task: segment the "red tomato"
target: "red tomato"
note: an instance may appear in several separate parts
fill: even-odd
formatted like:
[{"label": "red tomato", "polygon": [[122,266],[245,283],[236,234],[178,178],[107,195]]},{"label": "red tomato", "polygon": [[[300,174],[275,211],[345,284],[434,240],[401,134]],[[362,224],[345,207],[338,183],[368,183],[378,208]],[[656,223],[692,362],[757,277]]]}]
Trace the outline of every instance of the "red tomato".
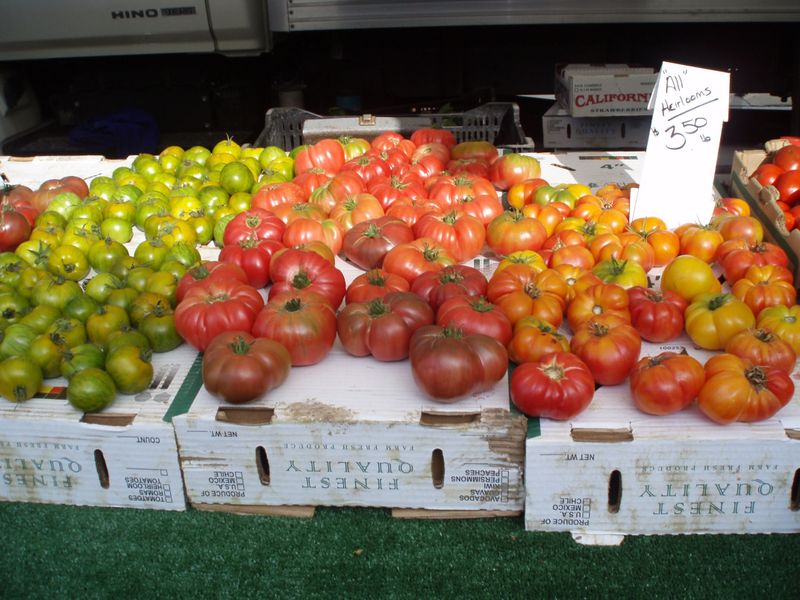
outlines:
[{"label": "red tomato", "polygon": [[785,171],[797,170],[800,169],[800,146],[789,144],[776,151],[772,158],[772,163]]},{"label": "red tomato", "polygon": [[256,289],[233,279],[217,278],[210,278],[196,285],[187,291],[182,301],[178,304],[174,314],[175,326],[179,334],[188,342],[200,351],[204,351],[213,338],[225,331],[243,331],[250,332],[257,314],[264,304],[262,297]]},{"label": "red tomato", "polygon": [[254,336],[272,339],[284,345],[290,353],[293,366],[304,366],[318,363],[329,353],[336,339],[336,313],[327,298],[312,291],[304,290],[295,293],[285,293],[274,296],[257,315],[252,327],[252,332]]},{"label": "red tomato", "polygon": [[685,353],[664,352],[654,356],[641,358],[631,373],[629,385],[635,406],[644,413],[655,415],[665,415],[677,412],[689,405],[697,396],[705,380],[705,372],[702,364],[694,358]]},{"label": "red tomato", "polygon": [[504,346],[508,346],[512,338],[512,325],[500,307],[491,303],[482,296],[471,296],[459,295],[449,298],[440,304],[436,313],[436,324],[445,327],[452,327],[459,328],[467,334],[478,333],[490,336],[501,342]]},{"label": "red tomato", "polygon": [[396,361],[405,359],[408,355],[411,336],[419,328],[433,323],[434,313],[430,305],[417,295],[410,292],[393,292],[381,298],[377,298],[365,303],[350,303],[337,315],[337,331],[343,346],[347,352],[355,356],[371,356],[382,361]]},{"label": "red tomato", "polygon": [[304,202],[308,199],[309,194],[299,186],[294,183],[288,182],[282,182],[280,183],[268,184],[258,189],[253,195],[251,199],[251,209],[260,209],[269,211],[282,204],[295,204]]},{"label": "red tomato", "polygon": [[529,416],[541,416],[558,420],[566,420],[579,414],[590,404],[593,398],[595,387],[594,379],[588,366],[575,355],[568,352],[556,352],[545,356],[540,361],[521,364],[516,367],[511,374],[510,391],[512,402],[520,411]]},{"label": "red tomato", "polygon": [[790,343],[782,339],[776,334],[766,329],[748,329],[735,334],[725,345],[725,352],[750,360],[753,364],[778,368],[791,373],[794,369],[796,354]]},{"label": "red tomato", "polygon": [[244,331],[228,331],[216,336],[210,343],[203,354],[202,367],[203,383],[211,394],[227,402],[234,403],[243,403],[257,398],[282,384],[288,376],[291,365],[291,358],[286,348],[280,343],[264,338],[256,338]]},{"label": "red tomato", "polygon": [[487,195],[497,198],[496,190],[489,180],[479,177],[472,177],[465,175],[456,175],[439,178],[429,191],[429,198],[433,200],[444,209],[458,207],[462,202],[466,202],[479,195]]},{"label": "red tomato", "polygon": [[269,274],[273,284],[269,291],[269,300],[283,293],[294,293],[300,290],[314,291],[327,299],[335,310],[340,305],[345,295],[346,287],[344,274],[315,252],[289,249],[277,256],[271,262],[269,269]]},{"label": "red tomato", "polygon": [[248,284],[256,288],[264,288],[270,281],[270,264],[272,256],[279,250],[286,247],[277,239],[265,239],[259,240],[251,237],[233,244],[225,245],[218,256],[221,262],[237,265],[245,272]]},{"label": "red tomato", "polygon": [[356,277],[349,285],[346,292],[345,303],[360,302],[367,302],[376,298],[381,298],[392,292],[403,291],[409,291],[410,285],[407,280],[402,277],[388,272],[382,269],[373,269]]},{"label": "red tomato", "polygon": [[445,249],[458,262],[464,262],[477,256],[483,248],[486,235],[486,231],[483,224],[478,218],[456,210],[451,210],[445,214],[427,213],[420,217],[413,227],[413,231],[417,238],[429,238]]},{"label": "red tomato", "polygon": [[566,283],[560,274],[552,269],[538,270],[522,264],[512,264],[492,276],[487,289],[487,295],[489,300],[500,306],[513,325],[526,316],[532,316],[547,322],[557,328],[562,322],[568,288]]},{"label": "red tomato", "polygon": [[451,148],[451,157],[456,160],[477,159],[481,159],[490,164],[498,157],[498,151],[495,145],[485,140],[479,141],[467,141],[459,143]]},{"label": "red tomato", "polygon": [[584,323],[595,317],[610,315],[627,322],[631,321],[629,306],[630,302],[629,295],[625,289],[615,284],[609,284],[599,283],[577,292],[568,306],[566,316],[571,329],[575,331]]},{"label": "red tomato", "polygon": [[684,325],[684,311],[688,305],[687,301],[676,293],[668,290],[662,291],[641,287],[628,288],[629,306],[631,322],[643,339],[653,342],[662,342],[674,339],[682,333]]},{"label": "red tomato", "polygon": [[539,250],[548,236],[545,227],[538,219],[525,216],[522,212],[515,210],[503,212],[488,224],[486,231],[486,242],[490,249],[500,256],[506,256],[516,251],[529,250]]},{"label": "red tomato", "polygon": [[299,152],[295,158],[294,167],[296,175],[300,175],[317,168],[331,177],[340,171],[345,161],[344,154],[344,149],[342,145],[338,140],[332,139],[324,139],[314,144],[309,146]]},{"label": "red tomato", "polygon": [[285,230],[285,224],[271,212],[256,208],[239,213],[226,225],[223,240],[223,246],[231,245],[252,238],[259,240],[271,239],[280,241]]},{"label": "red tomato", "polygon": [[240,266],[220,261],[203,261],[201,264],[188,270],[182,277],[178,283],[176,290],[176,299],[179,303],[183,298],[188,290],[197,284],[210,279],[219,278],[225,278],[237,280],[242,283],[249,284],[247,275]]},{"label": "red tomato", "polygon": [[0,252],[12,252],[23,242],[29,238],[31,231],[31,226],[28,220],[19,212],[7,202],[4,202],[0,208]]},{"label": "red tomato", "polygon": [[447,300],[456,296],[481,296],[486,293],[488,281],[481,271],[466,265],[458,264],[444,267],[441,271],[430,271],[419,275],[413,282],[410,290],[428,302],[435,312]]},{"label": "red tomato", "polygon": [[606,325],[595,319],[591,319],[580,326],[573,336],[570,342],[571,351],[584,361],[591,371],[597,383],[604,385],[616,385],[622,383],[629,375],[636,364],[641,348],[641,338],[636,330],[630,325],[623,323],[618,323],[613,326]]},{"label": "red tomato", "polygon": [[551,324],[534,317],[528,316],[521,319],[514,324],[512,339],[507,345],[510,360],[519,364],[527,362],[537,362],[543,359],[545,355],[561,352],[569,352],[569,341],[567,337],[559,332]]},{"label": "red tomato", "polygon": [[446,165],[446,171],[454,176],[460,174],[481,177],[487,179],[489,178],[489,162],[478,158],[472,159],[451,159]]},{"label": "red tomato", "polygon": [[773,265],[784,267],[788,267],[789,261],[787,254],[782,248],[769,242],[750,244],[743,240],[729,240],[720,245],[717,251],[716,260],[722,269],[726,281],[732,285],[744,276],[749,268],[754,265],[760,266]]},{"label": "red tomato", "polygon": [[396,149],[410,159],[417,145],[410,140],[403,137],[400,133],[394,132],[384,132],[376,137],[372,142],[372,148],[380,152],[384,151],[389,152]]},{"label": "red tomato", "polygon": [[389,176],[391,172],[388,164],[376,153],[367,153],[344,163],[340,172],[352,172],[358,175],[367,187],[373,181],[384,178]]},{"label": "red tomato", "polygon": [[342,251],[348,260],[363,269],[368,270],[382,265],[385,254],[394,247],[402,243],[409,243],[416,239],[412,230],[403,220],[387,216],[360,222],[345,233]]},{"label": "red tomato", "polygon": [[451,131],[440,128],[419,128],[411,134],[410,139],[417,147],[431,143],[439,143],[451,148],[456,146],[456,142],[455,137]]},{"label": "red tomato", "polygon": [[330,213],[330,218],[336,222],[342,231],[346,233],[355,225],[367,220],[377,219],[384,216],[384,209],[376,198],[368,193],[362,193],[355,196],[347,198],[341,201],[334,206]]},{"label": "red tomato", "polygon": [[420,180],[414,176],[408,176],[404,178],[393,176],[386,178],[372,181],[368,188],[368,192],[377,198],[384,209],[388,209],[399,198],[404,196],[411,199],[426,198],[427,194],[425,189]]},{"label": "red tomato", "polygon": [[407,280],[410,284],[421,274],[428,271],[439,271],[448,266],[457,263],[451,254],[440,245],[429,238],[419,238],[410,243],[397,245],[384,256],[383,268],[387,271],[400,276]]},{"label": "red tomato", "polygon": [[338,224],[330,218],[319,221],[308,218],[299,218],[287,225],[282,240],[285,245],[289,247],[300,246],[314,242],[321,242],[330,248],[334,255],[339,254],[343,244],[343,234]]},{"label": "red tomato", "polygon": [[490,168],[490,178],[493,184],[500,190],[508,190],[511,186],[526,180],[538,178],[541,172],[539,161],[533,157],[514,153],[500,156],[493,162]]},{"label": "red tomato", "polygon": [[410,343],[409,354],[414,381],[420,389],[433,399],[442,402],[453,402],[467,395],[488,391],[505,376],[508,366],[508,355],[505,347],[498,340],[482,334],[465,334],[458,329],[445,328],[435,325],[420,327],[413,335]]},{"label": "red tomato", "polygon": [[779,175],[780,176],[786,170],[771,163],[765,163],[761,165],[752,173],[751,178],[755,179],[763,186],[772,185]]},{"label": "red tomato", "polygon": [[[788,170],[776,178],[773,184],[778,191],[780,200],[792,206],[800,202],[800,168],[793,170]],[[788,146],[788,147],[800,149],[800,147],[794,146]]]},{"label": "red tomato", "polygon": [[786,371],[773,367],[755,365],[750,361],[728,353],[714,355],[705,363],[706,381],[698,395],[698,406],[703,413],[717,423],[725,424],[737,421],[742,422],[754,422],[770,418],[789,402],[794,392],[794,385],[790,376]]}]

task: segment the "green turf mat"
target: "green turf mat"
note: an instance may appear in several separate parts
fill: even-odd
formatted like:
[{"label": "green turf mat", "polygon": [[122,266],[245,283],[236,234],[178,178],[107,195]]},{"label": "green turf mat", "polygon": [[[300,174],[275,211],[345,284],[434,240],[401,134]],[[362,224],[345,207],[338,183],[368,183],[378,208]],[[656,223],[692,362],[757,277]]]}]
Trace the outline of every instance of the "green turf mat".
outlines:
[{"label": "green turf mat", "polygon": [[800,598],[800,535],[628,537],[620,547],[587,547],[576,544],[567,534],[525,533],[521,519],[424,521],[392,519],[387,511],[376,509],[319,509],[313,519],[249,516],[191,511],[184,513],[4,503],[0,505],[3,550],[0,559],[0,598],[219,598],[596,598]]}]

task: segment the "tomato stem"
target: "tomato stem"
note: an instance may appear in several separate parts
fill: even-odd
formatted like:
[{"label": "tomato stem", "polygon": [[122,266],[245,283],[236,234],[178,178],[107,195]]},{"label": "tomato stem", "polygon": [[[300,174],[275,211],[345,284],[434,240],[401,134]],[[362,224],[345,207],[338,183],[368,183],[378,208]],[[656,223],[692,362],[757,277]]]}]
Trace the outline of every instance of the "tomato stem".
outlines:
[{"label": "tomato stem", "polygon": [[380,298],[375,298],[369,302],[367,312],[369,316],[374,318],[382,316],[390,313],[391,311],[390,307]]},{"label": "tomato stem", "polygon": [[762,367],[758,366],[753,366],[745,370],[745,376],[750,383],[756,390],[760,390],[766,387],[768,380],[767,376]]},{"label": "tomato stem", "polygon": [[303,305],[302,304],[302,300],[299,298],[293,298],[289,300],[284,304],[284,309],[288,312],[296,312],[302,309]]},{"label": "tomato stem", "polygon": [[306,271],[299,271],[292,279],[292,286],[296,289],[304,289],[311,285],[312,283],[311,279]]}]

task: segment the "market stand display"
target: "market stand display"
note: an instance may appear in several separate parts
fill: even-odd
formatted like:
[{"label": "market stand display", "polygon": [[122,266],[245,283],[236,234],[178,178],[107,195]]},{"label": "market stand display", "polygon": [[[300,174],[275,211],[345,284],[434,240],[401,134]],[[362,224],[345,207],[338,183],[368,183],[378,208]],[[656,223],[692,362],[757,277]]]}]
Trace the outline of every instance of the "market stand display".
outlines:
[{"label": "market stand display", "polygon": [[[170,373],[177,364],[182,383],[172,400],[151,418],[131,409],[127,399],[100,413],[86,415],[69,408],[69,420],[89,420],[90,432],[112,430],[115,437],[131,436],[136,419],[171,421],[178,438],[173,458],[180,459],[190,503],[198,508],[236,512],[307,514],[314,505],[392,507],[399,516],[486,516],[518,514],[525,507],[527,529],[568,530],[583,541],[599,543],[638,533],[695,533],[733,531],[797,531],[797,486],[797,397],[770,421],[722,427],[689,410],[667,417],[650,417],[637,412],[624,385],[599,387],[588,410],[568,422],[529,419],[526,443],[525,419],[510,408],[505,377],[491,390],[444,406],[429,400],[413,385],[407,363],[382,364],[370,358],[357,359],[346,354],[338,343],[319,365],[294,368],[285,384],[247,406],[221,403],[200,387],[198,354],[185,347],[162,355]],[[590,189],[637,182],[642,153],[584,152],[559,155],[533,154],[541,166],[541,176],[551,182],[586,184]],[[125,479],[107,460],[118,451],[111,445],[94,449],[88,464],[95,463],[95,492]],[[708,355],[683,338],[664,345],[643,345],[642,354],[683,347],[703,361]],[[690,497],[697,488],[701,494],[739,494],[726,505]],[[731,448],[737,468],[717,469],[720,447]],[[6,170],[45,167],[46,159],[22,162],[11,159],[3,165]],[[487,255],[470,262],[489,275],[495,270],[497,261]],[[565,487],[571,480],[562,476],[571,469],[586,482],[583,489]],[[348,282],[361,271],[336,259]],[[12,407],[14,413],[37,409],[40,399]],[[641,516],[648,509],[666,517],[655,525]],[[88,174],[101,174],[102,158],[87,166]],[[672,497],[681,492],[690,500],[654,500],[654,496]],[[210,246],[202,251],[203,258],[215,259],[218,251]],[[79,503],[67,494],[48,501]],[[83,447],[101,446],[88,434]],[[37,460],[60,468],[47,454]],[[690,476],[678,481],[674,466],[682,466],[679,474]],[[152,381],[156,388],[165,384],[163,376]],[[29,173],[16,181],[34,183]],[[752,471],[753,477],[744,481],[741,472]],[[650,466],[642,464],[642,455],[650,456]],[[643,505],[631,501],[638,491]],[[47,177],[65,174],[49,169]]]}]

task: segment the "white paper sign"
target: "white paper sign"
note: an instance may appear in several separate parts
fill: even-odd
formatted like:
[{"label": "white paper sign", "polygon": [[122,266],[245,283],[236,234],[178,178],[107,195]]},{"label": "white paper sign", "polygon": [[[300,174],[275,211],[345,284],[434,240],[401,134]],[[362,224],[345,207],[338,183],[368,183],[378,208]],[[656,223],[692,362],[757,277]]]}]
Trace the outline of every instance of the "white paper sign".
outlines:
[{"label": "white paper sign", "polygon": [[723,121],[728,120],[729,86],[729,73],[664,62],[660,71],[649,106],[654,111],[638,193],[631,200],[631,219],[648,216],[659,216],[671,229],[687,222],[708,223],[713,213],[713,186]]}]

